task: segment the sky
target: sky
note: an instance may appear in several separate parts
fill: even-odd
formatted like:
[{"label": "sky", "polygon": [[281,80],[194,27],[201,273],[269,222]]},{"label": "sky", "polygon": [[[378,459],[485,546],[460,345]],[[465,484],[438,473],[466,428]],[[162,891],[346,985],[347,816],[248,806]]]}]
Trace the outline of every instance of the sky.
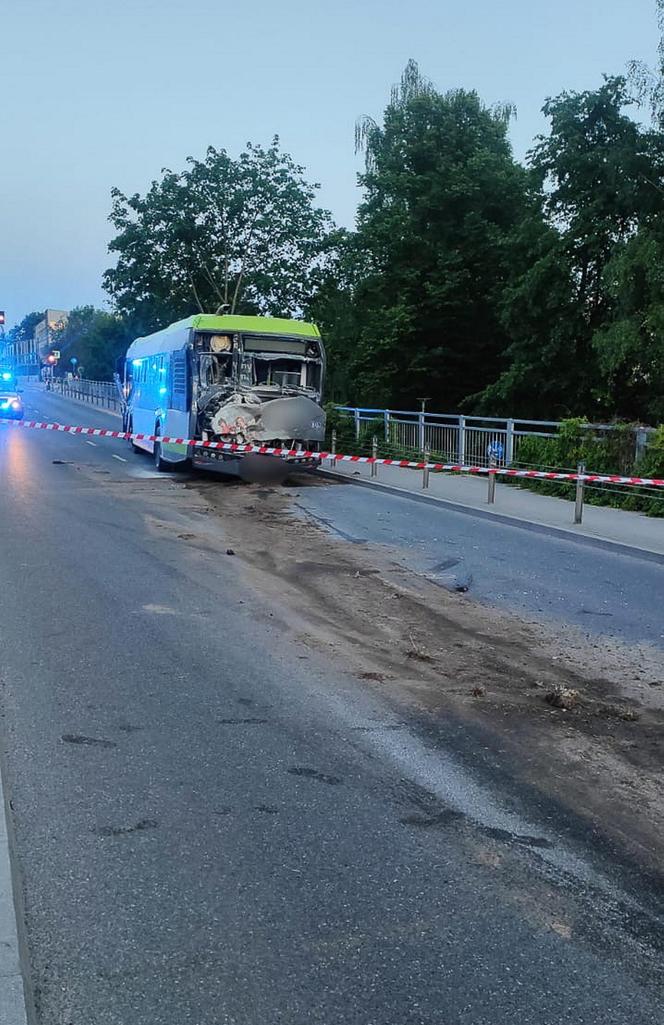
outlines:
[{"label": "sky", "polygon": [[341,225],[352,226],[360,193],[355,179],[361,165],[353,149],[354,123],[361,114],[379,118],[409,57],[439,89],[475,88],[486,103],[511,102],[518,111],[510,133],[516,157],[524,159],[535,135],[547,128],[540,110],[545,99],[562,91],[596,88],[603,74],[621,74],[632,57],[654,64],[658,37],[654,0],[417,0],[111,0],[0,0],[0,309],[5,309],[9,326],[30,310],[107,304],[100,277],[112,261],[108,254],[110,189],[142,193],[163,167],[182,168],[188,155],[202,157],[210,144],[237,155],[248,141],[267,143],[278,133],[283,146],[320,186],[319,200]]}]

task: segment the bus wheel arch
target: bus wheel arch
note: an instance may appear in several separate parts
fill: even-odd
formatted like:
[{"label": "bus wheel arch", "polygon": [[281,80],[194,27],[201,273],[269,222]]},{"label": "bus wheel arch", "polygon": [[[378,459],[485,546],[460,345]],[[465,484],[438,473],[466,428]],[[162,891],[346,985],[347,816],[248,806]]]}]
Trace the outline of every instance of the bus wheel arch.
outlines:
[{"label": "bus wheel arch", "polygon": [[[172,469],[171,464],[163,458],[161,441],[155,440],[153,444],[153,455],[155,467],[157,470],[162,472]],[[157,440],[161,435],[161,426],[158,421],[155,425],[154,434]]]},{"label": "bus wheel arch", "polygon": [[[137,446],[134,440],[130,438],[127,440],[130,447],[133,452],[138,454],[142,452],[143,450]],[[125,428],[126,432],[130,434],[133,433],[133,420],[130,416],[127,420]]]}]

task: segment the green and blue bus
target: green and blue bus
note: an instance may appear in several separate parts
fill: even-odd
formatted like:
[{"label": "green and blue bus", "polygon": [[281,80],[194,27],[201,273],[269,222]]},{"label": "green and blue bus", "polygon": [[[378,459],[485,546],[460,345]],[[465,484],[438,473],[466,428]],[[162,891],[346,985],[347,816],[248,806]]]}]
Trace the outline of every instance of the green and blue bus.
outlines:
[{"label": "green and blue bus", "polygon": [[[124,365],[125,431],[157,436],[155,441],[135,439],[132,446],[152,453],[157,469],[169,469],[186,464],[243,476],[248,457],[242,453],[198,447],[194,448],[159,442],[160,436],[288,448],[314,453],[320,450],[325,438],[325,415],[322,404],[326,354],[318,328],[314,324],[288,319],[248,316],[197,314],[148,336],[136,339],[128,349]],[[319,464],[315,456],[288,456],[288,463],[311,467]]]}]

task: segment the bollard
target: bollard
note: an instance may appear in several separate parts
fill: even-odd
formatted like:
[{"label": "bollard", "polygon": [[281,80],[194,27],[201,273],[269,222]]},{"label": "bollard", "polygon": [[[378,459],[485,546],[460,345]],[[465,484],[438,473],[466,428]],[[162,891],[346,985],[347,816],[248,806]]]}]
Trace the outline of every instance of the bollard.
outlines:
[{"label": "bollard", "polygon": [[429,485],[429,481],[430,469],[429,465],[430,455],[430,449],[427,445],[424,449],[424,461],[423,472],[422,489],[428,489]]},{"label": "bollard", "polygon": [[490,457],[489,462],[488,485],[488,495],[487,500],[488,504],[495,504],[496,480],[496,475],[494,471],[496,466],[496,461],[494,457]]},{"label": "bollard", "polygon": [[[378,443],[377,436],[374,435],[372,441],[372,458],[375,460],[378,455]],[[378,469],[378,465],[374,460],[371,464],[371,477],[377,477]]]},{"label": "bollard", "polygon": [[331,453],[332,457],[331,462],[332,467],[336,467],[336,461],[337,439],[337,433],[336,429],[333,429],[331,435]]},{"label": "bollard", "polygon": [[[576,485],[576,496],[575,501],[574,524],[581,524],[583,516],[584,488],[584,480],[577,480]],[[577,473],[581,475],[585,474],[585,463],[578,463]]]}]

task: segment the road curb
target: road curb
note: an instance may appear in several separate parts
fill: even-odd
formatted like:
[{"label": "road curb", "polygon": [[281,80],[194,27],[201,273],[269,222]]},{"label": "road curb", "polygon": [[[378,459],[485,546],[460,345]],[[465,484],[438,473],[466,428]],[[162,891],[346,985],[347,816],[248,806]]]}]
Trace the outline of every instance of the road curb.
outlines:
[{"label": "road curb", "polygon": [[22,882],[10,850],[15,847],[12,840],[13,828],[9,803],[6,797],[2,777],[5,773],[0,773],[0,801],[2,808],[0,815],[0,1025],[27,1025],[27,997],[31,990],[31,983],[29,975],[29,958],[23,929],[18,924],[24,920]]},{"label": "road curb", "polygon": [[573,529],[549,525],[485,509],[480,509],[447,499],[415,492],[382,482],[353,477],[321,467],[317,472],[332,479],[384,492],[419,503],[445,508],[455,512],[558,538],[630,557],[664,565],[664,553],[659,552],[607,538],[577,534]]}]

